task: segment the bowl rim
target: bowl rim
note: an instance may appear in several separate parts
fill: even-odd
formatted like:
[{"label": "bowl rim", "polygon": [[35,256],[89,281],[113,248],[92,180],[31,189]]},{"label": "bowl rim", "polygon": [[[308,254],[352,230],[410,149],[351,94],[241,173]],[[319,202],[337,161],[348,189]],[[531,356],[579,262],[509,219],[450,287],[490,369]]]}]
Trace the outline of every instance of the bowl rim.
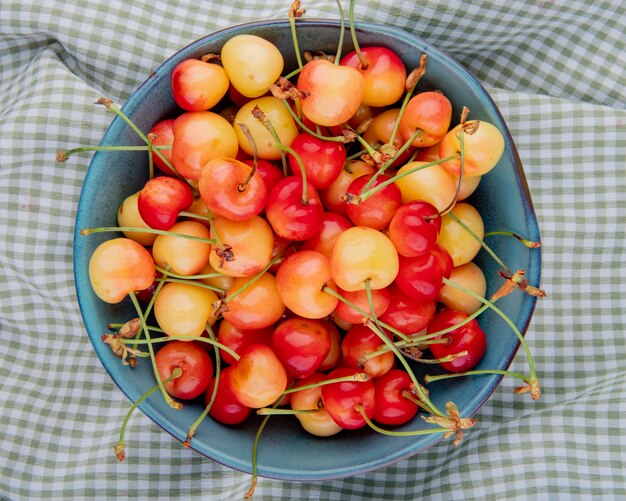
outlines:
[{"label": "bowl rim", "polygon": [[[375,22],[355,22],[356,31],[376,31],[386,36],[402,40],[409,40],[411,45],[420,44],[426,53],[437,55],[438,59],[457,73],[461,73],[469,84],[479,89],[489,103],[498,119],[497,125],[505,136],[506,142],[511,145],[513,165],[522,197],[531,239],[540,240],[539,228],[530,192],[519,154],[507,125],[492,97],[478,80],[457,60],[419,36],[400,28]],[[288,19],[272,19],[238,24],[217,30],[194,41],[173,53],[158,66],[156,70],[133,91],[120,109],[124,112],[136,105],[149,90],[156,75],[169,74],[176,60],[180,59],[213,38],[256,28],[284,28],[289,26]],[[261,463],[257,474],[263,477],[294,481],[314,481],[343,478],[385,467],[417,454],[441,441],[442,435],[426,435],[420,448],[401,452],[389,458],[384,458],[374,464],[362,464],[357,467],[336,468],[322,472],[290,471],[286,473],[265,469]],[[90,339],[98,357],[111,378],[130,401],[134,400],[101,356],[108,348],[99,342],[99,334],[92,334],[87,325],[87,315],[89,304],[80,293],[78,261],[81,248],[80,222],[85,216],[83,209],[89,202],[89,193],[81,188],[75,223],[73,249],[74,278],[79,306]],[[484,389],[476,395],[466,413],[467,417],[475,415],[500,384],[503,375],[493,375],[486,379]],[[526,277],[533,283],[539,283],[541,272],[541,248],[529,255],[530,274]],[[215,457],[197,449],[192,441],[189,447],[204,456],[236,470],[251,473],[250,465],[235,464],[224,456]],[[301,25],[340,28],[340,20],[320,19],[298,19],[297,24]],[[182,438],[169,429],[143,403],[138,406],[151,420],[179,441],[183,442]],[[524,336],[533,316],[537,300],[531,297],[527,303],[527,312],[523,324],[517,326]],[[92,168],[102,153],[96,152],[91,160],[83,182],[83,188],[94,174]],[[116,116],[107,128],[100,144],[106,144],[106,138],[113,129],[122,126],[122,120]],[[520,346],[518,341],[516,346],[504,362],[506,368],[511,364]]]}]

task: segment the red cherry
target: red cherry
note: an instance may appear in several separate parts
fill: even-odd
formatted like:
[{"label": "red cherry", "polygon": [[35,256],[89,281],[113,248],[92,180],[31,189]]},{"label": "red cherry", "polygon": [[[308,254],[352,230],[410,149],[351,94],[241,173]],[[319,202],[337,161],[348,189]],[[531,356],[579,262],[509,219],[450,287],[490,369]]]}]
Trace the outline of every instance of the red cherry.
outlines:
[{"label": "red cherry", "polygon": [[155,229],[164,230],[168,230],[175,224],[180,212],[190,208],[194,201],[193,192],[188,184],[177,178],[166,176],[158,176],[151,179],[147,182],[139,193],[137,204],[139,213],[146,224]]},{"label": "red cherry", "polygon": [[[271,345],[271,341],[273,329],[269,327],[258,329],[242,329],[232,324],[228,320],[223,319],[219,326],[217,337],[218,342],[226,346],[234,351],[238,354],[247,346],[257,343]],[[225,351],[220,349],[220,355],[225,363],[230,364],[234,364],[235,360],[230,354]]]},{"label": "red cherry", "polygon": [[186,59],[177,64],[171,73],[171,86],[174,99],[179,106],[185,110],[192,111],[202,111],[210,109],[218,103],[227,92],[229,85],[229,81],[224,68],[220,65],[196,59]]},{"label": "red cherry", "polygon": [[305,240],[316,234],[322,226],[323,208],[317,192],[313,186],[307,183],[307,201],[302,201],[302,193],[303,183],[302,178],[295,176],[289,176],[284,178],[273,187],[268,196],[266,207],[266,215],[276,235],[289,240]]},{"label": "red cherry", "polygon": [[[391,300],[391,296],[387,287],[380,289],[371,290],[372,303],[374,311],[374,316],[378,318],[387,310]],[[335,314],[343,321],[353,324],[358,324],[363,322],[366,317],[361,313],[344,302],[339,300],[335,309]],[[366,290],[350,291],[345,291],[339,288],[338,292],[342,297],[352,303],[363,311],[372,314]]]},{"label": "red cherry", "polygon": [[[164,119],[155,124],[150,131],[150,135],[153,146],[172,146],[174,139],[173,126],[175,119]],[[152,154],[154,165],[165,174],[174,175],[174,173],[154,151]],[[165,158],[171,162],[171,150],[163,149],[159,151]]]},{"label": "red cherry", "polygon": [[385,425],[398,425],[403,424],[411,420],[417,413],[419,408],[416,403],[403,396],[404,391],[412,392],[412,381],[407,372],[399,369],[393,369],[380,377],[374,380],[376,400],[376,412],[373,419],[379,423]]},{"label": "red cherry", "polygon": [[[372,380],[366,381],[352,381],[336,383],[332,383],[322,386],[322,398],[324,407],[333,420],[344,429],[355,429],[364,427],[367,423],[356,406],[361,405],[367,417],[371,419],[375,413],[375,388]],[[333,370],[329,374],[329,379],[353,375],[360,371],[351,368],[344,367]]]},{"label": "red cherry", "polygon": [[322,321],[293,317],[282,322],[275,328],[272,338],[272,348],[291,376],[298,379],[305,378],[316,372],[330,351],[331,343],[329,335]]},{"label": "red cherry", "polygon": [[192,399],[202,394],[208,386],[213,375],[213,362],[206,352],[194,344],[182,341],[171,341],[161,348],[155,355],[155,361],[159,376],[163,379],[170,377],[175,368],[179,368],[183,371],[181,376],[164,385],[168,393],[176,398],[183,399]]},{"label": "red cherry", "polygon": [[[375,193],[365,200],[357,204],[348,203],[347,208],[347,213],[350,220],[357,226],[366,226],[378,230],[385,229],[393,217],[396,211],[402,205],[402,199],[400,190],[395,183],[391,183]],[[356,196],[361,195],[365,186],[374,175],[365,175],[354,180],[348,187],[347,193]],[[389,176],[383,174],[378,176],[372,184],[370,189],[380,185],[389,179]]]},{"label": "red cherry", "polygon": [[[296,137],[291,144],[291,148],[296,152],[302,161],[307,179],[312,185],[319,189],[324,189],[329,187],[338,176],[343,168],[346,161],[346,150],[342,143],[332,141],[324,140],[303,132]],[[299,164],[294,156],[289,152],[288,157],[291,170],[294,175],[301,176],[301,172]]]},{"label": "red cherry", "polygon": [[412,201],[404,204],[398,208],[389,225],[388,235],[394,244],[399,255],[410,257],[414,257],[427,252],[435,246],[441,226],[441,219],[438,215],[438,211],[432,204],[422,201]]},{"label": "red cherry", "polygon": [[395,356],[393,352],[389,351],[364,361],[363,357],[371,353],[378,351],[384,344],[377,334],[367,327],[363,325],[353,325],[344,337],[341,344],[344,366],[362,370],[374,379],[384,374],[393,368],[395,363]]},{"label": "red cherry", "polygon": [[[218,422],[229,425],[241,424],[251,413],[251,409],[241,404],[235,397],[229,389],[227,381],[231,373],[231,367],[227,367],[220,372],[220,378],[216,394],[211,407],[209,411],[209,415]],[[213,378],[210,383],[206,392],[204,401],[207,406],[213,395],[216,378]]]},{"label": "red cherry", "polygon": [[351,222],[341,215],[333,212],[324,212],[322,221],[322,225],[319,232],[308,239],[301,245],[301,250],[315,250],[325,255],[330,258],[333,246],[336,239],[343,231],[353,226]]},{"label": "red cherry", "polygon": [[423,302],[436,300],[443,284],[442,279],[445,272],[441,258],[431,252],[414,257],[409,257],[399,256],[399,270],[395,282],[399,289],[405,294],[413,300]]},{"label": "red cherry", "polygon": [[401,291],[395,283],[389,286],[390,300],[388,308],[379,317],[380,321],[398,330],[406,335],[410,335],[418,333],[426,328],[436,313],[436,301],[415,301]]},{"label": "red cherry", "polygon": [[[441,363],[442,368],[451,372],[464,372],[473,368],[482,358],[486,350],[486,338],[484,332],[476,320],[472,319],[466,324],[438,337],[448,340],[446,344],[431,344],[430,348],[435,358],[440,358],[466,351],[467,355],[456,358],[451,361]],[[470,315],[466,313],[454,310],[443,310],[437,314],[428,327],[428,333],[433,333],[453,326],[465,320]]]}]

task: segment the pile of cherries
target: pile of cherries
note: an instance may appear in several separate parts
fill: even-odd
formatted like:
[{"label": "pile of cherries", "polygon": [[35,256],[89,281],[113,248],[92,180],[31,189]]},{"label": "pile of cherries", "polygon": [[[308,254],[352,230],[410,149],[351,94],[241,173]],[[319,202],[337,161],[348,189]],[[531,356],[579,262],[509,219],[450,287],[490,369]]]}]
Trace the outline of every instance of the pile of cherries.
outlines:
[{"label": "pile of cherries", "polygon": [[[473,260],[481,248],[484,229],[480,213],[466,200],[484,175],[496,165],[504,150],[503,134],[491,123],[467,120],[467,109],[454,127],[450,100],[439,90],[417,91],[419,78],[428,70],[425,55],[418,68],[407,69],[397,54],[383,46],[357,47],[344,57],[307,52],[295,71],[283,77],[284,57],[273,43],[254,35],[240,33],[226,42],[219,53],[180,62],[171,75],[171,90],[181,113],[158,122],[145,137],[151,175],[142,190],[127,197],[118,210],[119,227],[82,230],[84,234],[100,231],[121,231],[124,235],[98,245],[88,267],[93,290],[104,302],[115,303],[131,297],[139,317],[102,337],[127,365],[150,357],[160,391],[173,408],[180,408],[179,400],[204,399],[206,416],[233,426],[256,414],[295,414],[306,431],[322,437],[365,426],[395,426],[411,420],[422,408],[426,420],[438,425],[432,432],[459,432],[474,421],[460,418],[453,404],[444,412],[434,407],[405,357],[438,364],[451,373],[466,373],[478,363],[486,350],[485,335],[474,316],[485,304],[486,278]],[[122,116],[110,101],[102,102]],[[190,441],[198,422],[189,430]]]}]

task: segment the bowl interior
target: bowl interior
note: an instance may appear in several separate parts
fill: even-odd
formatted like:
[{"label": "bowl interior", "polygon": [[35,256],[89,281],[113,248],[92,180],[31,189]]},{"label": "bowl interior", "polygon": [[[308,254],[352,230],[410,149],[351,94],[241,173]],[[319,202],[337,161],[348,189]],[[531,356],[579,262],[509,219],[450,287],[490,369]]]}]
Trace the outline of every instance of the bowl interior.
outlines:
[{"label": "bowl interior", "polygon": [[[471,110],[470,118],[491,121],[505,134],[506,149],[500,162],[481,182],[471,201],[482,214],[486,230],[507,229],[539,241],[539,232],[523,170],[512,139],[498,110],[483,88],[463,67],[419,38],[388,26],[360,22],[356,27],[360,45],[382,45],[395,50],[409,69],[416,67],[423,52],[428,56],[426,75],[419,84],[421,89],[441,89],[454,104],[453,117],[459,117],[463,105]],[[90,255],[98,244],[112,236],[108,234],[78,235],[81,228],[116,225],[116,209],[125,197],[140,189],[147,178],[147,155],[143,152],[98,152],[94,156],[86,175],[77,213],[74,246],[75,276],[78,299],[88,334],[102,363],[121,390],[133,401],[155,384],[148,361],[134,369],[124,366],[99,339],[109,322],[123,322],[135,316],[129,300],[117,305],[106,305],[93,294],[87,271]],[[387,465],[417,453],[440,440],[440,435],[405,437],[383,436],[367,429],[343,432],[331,438],[317,438],[303,431],[293,417],[274,416],[270,419],[263,432],[258,451],[258,473],[263,476],[291,480],[317,480],[349,476]],[[239,33],[257,34],[275,43],[284,55],[287,69],[296,65],[288,21],[269,21],[238,26],[214,33],[189,45],[171,57],[134,92],[122,109],[145,133],[158,121],[181,113],[171,95],[168,78],[174,66],[183,59],[219,51],[225,41]],[[190,446],[202,454],[237,470],[251,472],[252,442],[261,419],[253,416],[240,426],[227,427],[207,418],[200,427]],[[479,376],[441,381],[428,385],[433,402],[441,408],[450,400],[456,403],[463,416],[474,415],[500,381],[500,376]],[[478,319],[488,337],[488,350],[478,368],[504,369],[508,367],[519,345],[515,335],[497,315],[487,312]],[[200,403],[187,404],[180,412],[170,409],[157,392],[140,405],[140,410],[179,440],[184,440],[188,429],[202,411]],[[511,239],[496,237],[488,242],[511,269],[524,268],[531,283],[539,283],[541,253],[538,249],[531,251]],[[335,54],[340,32],[340,23],[329,21],[298,21],[298,37],[301,50],[320,50]],[[499,302],[499,306],[524,333],[533,313],[535,299],[524,294],[512,294]],[[102,145],[141,144],[140,138],[117,117],[104,135]],[[496,263],[482,252],[477,259],[487,278],[489,295],[502,284]],[[417,376],[439,372],[435,367],[412,363]],[[430,426],[417,419],[397,429],[412,430]],[[346,35],[343,55],[352,49],[350,37]]]}]

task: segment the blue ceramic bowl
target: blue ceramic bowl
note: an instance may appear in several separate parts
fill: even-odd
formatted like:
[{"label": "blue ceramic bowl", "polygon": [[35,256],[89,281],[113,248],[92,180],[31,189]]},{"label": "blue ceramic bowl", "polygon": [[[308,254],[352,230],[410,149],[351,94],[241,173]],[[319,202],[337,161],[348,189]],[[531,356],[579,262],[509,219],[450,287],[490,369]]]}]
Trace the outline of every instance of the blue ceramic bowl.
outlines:
[{"label": "blue ceramic bowl", "polygon": [[[395,28],[371,23],[358,23],[357,32],[361,46],[382,45],[393,49],[404,61],[407,68],[417,67],[421,53],[428,55],[427,70],[420,87],[441,89],[455,105],[453,116],[458,118],[463,104],[471,109],[471,118],[491,121],[505,134],[506,148],[501,161],[481,182],[471,200],[483,216],[486,230],[507,229],[536,240],[540,238],[531,198],[514,142],[496,106],[481,84],[458,63],[421,39]],[[147,159],[144,152],[99,152],[94,155],[86,176],[78,208],[74,246],[75,281],[81,310],[89,337],[100,360],[113,379],[130,400],[134,401],[154,384],[149,362],[134,369],[122,365],[100,338],[109,322],[124,322],[134,316],[131,302],[114,305],[105,304],[94,295],[88,279],[88,261],[95,247],[112,234],[78,235],[81,228],[116,225],[116,209],[125,197],[140,189],[147,178]],[[309,481],[350,476],[385,466],[414,455],[441,440],[440,434],[398,438],[378,434],[366,428],[356,431],[344,431],[331,438],[318,438],[307,434],[292,416],[275,416],[270,419],[263,433],[258,450],[258,471],[261,476],[290,480]],[[164,63],[129,98],[122,110],[146,133],[158,120],[179,114],[170,90],[170,74],[175,65],[186,58],[194,58],[210,52],[219,52],[222,45],[232,36],[243,33],[256,34],[275,43],[286,57],[286,68],[296,67],[288,21],[268,21],[242,25],[216,32],[187,46]],[[239,426],[229,428],[207,418],[199,428],[190,447],[211,459],[238,470],[251,473],[252,443],[260,420],[255,415]],[[440,381],[428,386],[433,402],[443,409],[447,401],[455,401],[463,417],[475,414],[501,381],[499,376],[478,376]],[[487,312],[479,317],[488,339],[488,349],[478,368],[507,369],[519,346],[516,336],[497,315]],[[157,392],[139,406],[144,413],[178,440],[184,440],[188,429],[202,411],[201,404],[189,404],[181,411],[171,410]],[[511,269],[525,268],[530,283],[539,284],[541,251],[528,249],[512,239],[492,238],[489,243]],[[339,39],[340,24],[332,21],[298,21],[300,48],[334,53]],[[513,321],[521,332],[525,332],[534,310],[535,298],[517,292],[501,300],[498,305]],[[102,141],[103,145],[142,144],[137,135],[117,117],[111,124]],[[502,282],[497,274],[498,266],[487,256],[482,254],[477,258],[488,280],[488,294],[492,294]],[[416,419],[399,430],[411,430],[430,426]],[[426,372],[423,365],[414,364],[418,379]],[[347,35],[343,54],[353,48]]]}]

